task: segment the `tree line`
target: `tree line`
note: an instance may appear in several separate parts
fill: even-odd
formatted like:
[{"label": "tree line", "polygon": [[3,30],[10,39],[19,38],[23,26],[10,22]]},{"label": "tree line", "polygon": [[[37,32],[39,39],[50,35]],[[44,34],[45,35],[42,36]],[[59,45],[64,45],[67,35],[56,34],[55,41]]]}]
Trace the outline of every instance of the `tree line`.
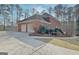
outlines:
[{"label": "tree line", "polygon": [[[39,13],[39,11],[36,8],[32,8],[30,13],[30,9],[23,10],[23,8],[19,4],[0,4],[0,17],[3,17],[4,29],[5,29],[5,26],[7,24],[9,25],[10,24],[11,26],[14,25],[15,20],[16,22],[20,20],[21,17],[23,17],[26,18],[30,16],[32,16],[30,14],[31,13],[33,16],[34,14],[41,14],[44,13],[48,11],[49,14],[51,15],[53,15],[54,13],[55,17],[59,20],[60,18],[61,22],[68,22],[68,23],[72,21],[77,21],[77,25],[79,25],[79,4],[73,6],[65,5],[65,4],[58,4],[53,9],[52,6],[49,6],[47,9],[41,11],[41,13]],[[79,26],[77,26],[79,31]],[[14,16],[16,17],[14,18]],[[46,10],[48,10],[46,11]],[[15,14],[15,13],[17,13]],[[15,15],[16,15],[16,16]],[[16,19],[15,18],[16,18]]]}]

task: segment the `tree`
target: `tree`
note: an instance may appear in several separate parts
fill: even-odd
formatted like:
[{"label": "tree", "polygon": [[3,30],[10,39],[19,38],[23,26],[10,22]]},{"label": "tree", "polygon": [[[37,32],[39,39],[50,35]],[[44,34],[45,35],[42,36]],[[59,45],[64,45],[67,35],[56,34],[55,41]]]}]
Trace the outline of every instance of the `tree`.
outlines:
[{"label": "tree", "polygon": [[51,8],[53,7],[49,7],[48,10],[49,14],[52,14],[53,9]]},{"label": "tree", "polygon": [[36,12],[36,9],[34,8],[32,8],[32,14],[33,16]]},{"label": "tree", "polygon": [[79,4],[78,4],[74,6],[75,11],[75,15],[76,23],[76,27],[77,35],[79,35],[78,32],[79,34]]},{"label": "tree", "polygon": [[69,7],[67,11],[68,20],[69,32],[70,35],[74,35],[74,20],[73,15],[74,17],[73,11],[73,7]]},{"label": "tree", "polygon": [[25,14],[25,18],[28,18],[29,16],[29,9],[26,9]]},{"label": "tree", "polygon": [[63,6],[60,4],[59,4],[54,7],[56,8],[54,8],[57,19],[59,19],[60,16],[61,18],[62,14]]},{"label": "tree", "polygon": [[8,20],[9,14],[8,8],[9,10],[8,6],[10,5],[4,4],[6,5],[2,4],[0,6],[1,10],[0,8],[1,12],[2,13],[0,13],[4,19],[4,31],[5,29],[6,24],[9,24],[5,22]]},{"label": "tree", "polygon": [[14,13],[14,5],[12,3],[10,6],[10,11],[12,22],[11,20],[11,24],[13,27],[14,20],[13,15],[14,17],[13,11]]},{"label": "tree", "polygon": [[21,6],[16,4],[15,6],[16,8],[17,17],[17,21],[19,21],[21,16],[22,16],[22,8],[20,7]]},{"label": "tree", "polygon": [[46,10],[42,10],[41,14],[47,13],[46,12]]}]

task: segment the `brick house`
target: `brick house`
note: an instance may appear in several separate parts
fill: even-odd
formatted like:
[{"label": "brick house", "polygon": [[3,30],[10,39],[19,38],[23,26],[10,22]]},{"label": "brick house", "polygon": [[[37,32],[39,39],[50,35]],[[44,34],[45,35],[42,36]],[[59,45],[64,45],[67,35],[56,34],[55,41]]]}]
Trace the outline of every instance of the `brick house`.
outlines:
[{"label": "brick house", "polygon": [[20,32],[26,32],[30,33],[37,32],[39,29],[40,25],[42,25],[47,28],[50,29],[48,28],[54,29],[52,28],[60,27],[61,26],[60,21],[56,20],[54,17],[47,13],[42,14],[44,15],[38,15],[36,14],[25,19],[17,22],[17,31]]}]

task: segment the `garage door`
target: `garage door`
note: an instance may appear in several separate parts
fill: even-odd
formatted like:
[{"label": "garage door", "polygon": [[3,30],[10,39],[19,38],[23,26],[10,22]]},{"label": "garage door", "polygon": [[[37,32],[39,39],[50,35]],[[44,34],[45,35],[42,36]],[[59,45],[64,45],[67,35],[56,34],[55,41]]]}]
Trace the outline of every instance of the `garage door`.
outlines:
[{"label": "garage door", "polygon": [[27,27],[27,32],[32,33],[30,32],[34,32],[34,30],[32,24],[28,24]]},{"label": "garage door", "polygon": [[21,32],[26,32],[26,24],[22,24],[21,27]]}]

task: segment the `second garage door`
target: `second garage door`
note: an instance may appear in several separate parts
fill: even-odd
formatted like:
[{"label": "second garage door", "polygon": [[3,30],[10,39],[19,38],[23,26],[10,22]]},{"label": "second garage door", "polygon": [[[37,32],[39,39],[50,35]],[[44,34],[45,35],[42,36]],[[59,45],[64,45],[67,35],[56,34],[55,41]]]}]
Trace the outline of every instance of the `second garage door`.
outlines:
[{"label": "second garage door", "polygon": [[32,24],[28,24],[27,27],[27,32],[31,33],[32,32],[33,34],[34,30]]},{"label": "second garage door", "polygon": [[21,27],[21,32],[26,32],[26,24],[22,24]]}]

